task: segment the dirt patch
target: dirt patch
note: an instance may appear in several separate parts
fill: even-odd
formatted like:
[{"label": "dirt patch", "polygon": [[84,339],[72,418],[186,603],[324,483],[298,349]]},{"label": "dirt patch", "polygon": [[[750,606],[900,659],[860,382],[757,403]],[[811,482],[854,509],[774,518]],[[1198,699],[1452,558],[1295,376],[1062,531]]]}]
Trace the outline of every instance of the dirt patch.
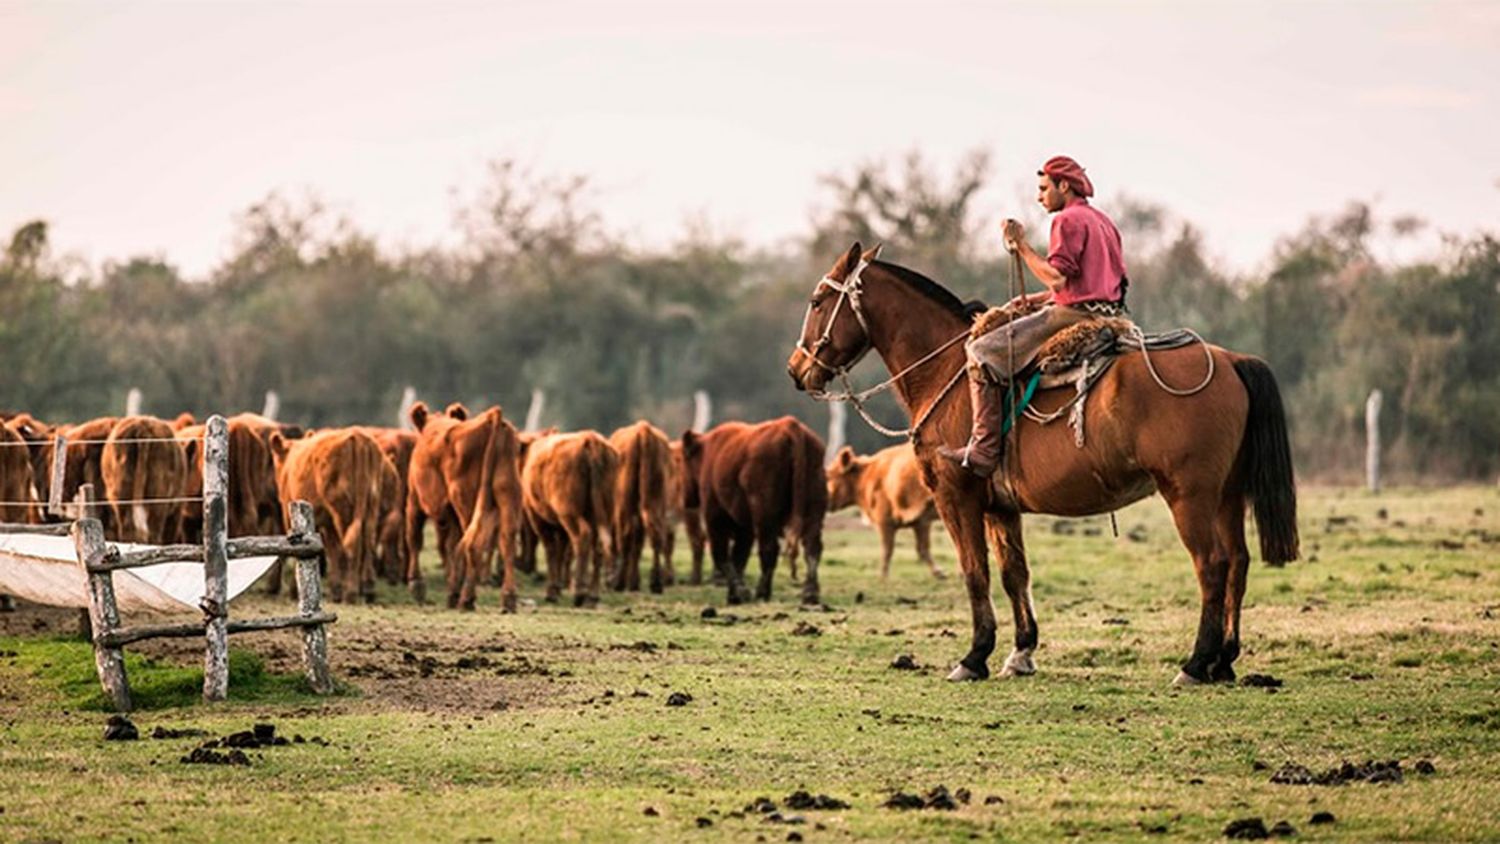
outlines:
[{"label": "dirt patch", "polygon": [[814,795],[804,790],[798,790],[787,796],[783,802],[788,808],[801,811],[810,810],[837,810],[850,808],[850,804],[842,800],[823,794]]},{"label": "dirt patch", "polygon": [[973,796],[968,788],[960,788],[950,793],[946,786],[939,785],[920,795],[898,791],[893,793],[882,805],[882,807],[900,810],[931,810],[954,811],[962,804],[967,805]]},{"label": "dirt patch", "polygon": [[125,716],[116,714],[109,717],[103,735],[105,741],[133,741],[139,739],[139,732],[136,726]]},{"label": "dirt patch", "polygon": [[[1358,765],[1348,761],[1319,773],[1297,763],[1286,763],[1271,776],[1270,781],[1275,784],[1296,785],[1343,785],[1360,782],[1373,783],[1399,783],[1405,780],[1400,760],[1377,761],[1371,760]],[[1429,761],[1425,767],[1430,770],[1432,766]]]}]

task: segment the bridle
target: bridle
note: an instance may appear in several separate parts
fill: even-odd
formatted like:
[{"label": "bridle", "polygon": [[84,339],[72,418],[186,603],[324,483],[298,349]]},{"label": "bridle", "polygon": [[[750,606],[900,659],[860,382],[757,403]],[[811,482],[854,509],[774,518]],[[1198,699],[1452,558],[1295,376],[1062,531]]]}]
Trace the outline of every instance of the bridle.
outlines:
[{"label": "bridle", "polygon": [[[804,340],[816,301],[809,301],[796,348],[803,352],[813,363],[831,375],[846,378],[848,371],[859,364],[873,346],[867,321],[860,305],[860,298],[862,291],[862,273],[870,263],[862,259],[842,283],[825,274],[814,287],[814,295],[825,285],[838,292],[838,298],[821,334],[812,347],[808,348]],[[847,302],[864,335],[864,347],[853,360],[841,367],[836,367],[825,362],[818,357],[818,353],[829,344],[839,314]],[[829,394],[818,392],[810,394],[815,398],[822,400]]]},{"label": "bridle", "polygon": [[[891,437],[908,437],[914,441],[919,430],[936,407],[966,374],[963,365],[932,402],[915,419],[910,428],[893,429],[883,425],[872,417],[863,405],[865,401],[894,387],[904,376],[935,358],[968,336],[967,329],[879,384],[861,391],[854,391],[848,372],[860,363],[874,346],[868,323],[860,303],[863,286],[862,273],[871,263],[863,258],[842,282],[825,274],[814,288],[814,294],[825,285],[840,294],[818,338],[810,349],[804,341],[816,302],[810,300],[796,347],[817,366],[843,383],[844,392],[808,391],[814,400],[826,402],[849,401],[874,430]],[[857,321],[863,334],[863,347],[852,360],[841,366],[834,366],[819,358],[818,354],[829,344],[839,315],[846,303]]]}]

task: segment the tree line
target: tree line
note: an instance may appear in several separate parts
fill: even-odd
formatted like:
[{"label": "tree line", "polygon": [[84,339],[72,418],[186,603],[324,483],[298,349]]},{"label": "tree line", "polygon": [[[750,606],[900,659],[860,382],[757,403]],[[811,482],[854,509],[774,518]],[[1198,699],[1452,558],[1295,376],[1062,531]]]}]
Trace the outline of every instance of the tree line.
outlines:
[{"label": "tree line", "polygon": [[[977,206],[992,177],[985,156],[976,152],[945,174],[918,156],[862,164],[822,179],[823,202],[796,241],[759,249],[691,226],[668,248],[631,248],[591,207],[587,179],[541,176],[503,160],[460,203],[457,246],[395,252],[314,202],[271,195],[239,215],[232,254],[201,279],[188,279],[162,257],[132,257],[93,268],[54,253],[45,220],[17,226],[0,263],[0,409],[25,410],[52,422],[121,413],[130,387],[142,389],[147,413],[258,411],[267,389],[279,392],[282,418],[308,425],[392,424],[405,386],[432,403],[500,404],[519,426],[534,387],[547,394],[543,424],[608,430],[642,416],[677,434],[691,423],[694,390],[712,395],[715,418],[763,419],[791,413],[823,431],[828,411],[793,390],[784,370],[812,283],[854,239],[886,243],[885,257],[929,275],[965,298],[1005,299],[1009,283],[996,225]],[[1492,232],[1447,238],[1439,256],[1403,263],[1381,257],[1373,244],[1412,235],[1423,223],[1411,217],[1382,218],[1362,202],[1316,218],[1268,247],[1266,270],[1231,274],[1208,258],[1199,229],[1150,203],[1121,198],[1106,205],[1125,235],[1132,314],[1147,331],[1188,325],[1220,345],[1266,357],[1277,374],[1287,404],[1298,465],[1304,476],[1350,481],[1362,471],[1364,398],[1381,388],[1387,477],[1399,480],[1493,479],[1500,471],[1500,242]],[[888,442],[853,417],[849,440],[863,452]],[[896,406],[878,401],[872,410],[893,424],[902,422]],[[877,362],[862,365],[865,384],[883,376]]]}]

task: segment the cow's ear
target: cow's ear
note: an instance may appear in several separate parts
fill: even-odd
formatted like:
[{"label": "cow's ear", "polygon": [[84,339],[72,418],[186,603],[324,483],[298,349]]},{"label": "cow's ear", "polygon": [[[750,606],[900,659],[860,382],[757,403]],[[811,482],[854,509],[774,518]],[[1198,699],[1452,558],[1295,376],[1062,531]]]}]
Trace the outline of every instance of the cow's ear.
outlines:
[{"label": "cow's ear", "polygon": [[429,416],[429,409],[424,401],[418,400],[409,408],[408,416],[415,430],[419,432],[424,428]]},{"label": "cow's ear", "polygon": [[278,465],[284,460],[289,449],[288,441],[277,431],[272,431],[269,438],[268,444],[274,458]]},{"label": "cow's ear", "polygon": [[451,418],[462,421],[469,419],[469,412],[465,405],[460,402],[453,402],[445,409],[445,414]]},{"label": "cow's ear", "polygon": [[196,420],[193,414],[189,412],[183,412],[174,420],[171,426],[174,431],[183,429],[190,426],[197,424]]},{"label": "cow's ear", "polygon": [[855,461],[855,454],[851,446],[843,446],[838,453],[836,459],[839,466],[846,469],[850,467]]}]

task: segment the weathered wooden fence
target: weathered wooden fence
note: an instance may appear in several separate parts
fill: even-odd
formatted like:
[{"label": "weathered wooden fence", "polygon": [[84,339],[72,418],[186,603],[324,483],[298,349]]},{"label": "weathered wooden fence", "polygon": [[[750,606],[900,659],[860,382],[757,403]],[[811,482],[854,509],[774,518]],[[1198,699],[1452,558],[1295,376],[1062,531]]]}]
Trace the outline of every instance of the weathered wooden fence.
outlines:
[{"label": "weathered wooden fence", "polygon": [[[331,693],[334,687],[328,664],[326,625],[338,620],[335,614],[322,611],[320,572],[324,550],[315,526],[312,506],[303,500],[291,503],[288,535],[227,538],[228,442],[226,419],[216,414],[207,421],[204,440],[203,541],[201,545],[166,545],[124,550],[105,540],[101,523],[90,510],[92,495],[85,493],[79,518],[71,522],[35,525],[0,525],[0,532],[72,536],[79,564],[87,575],[88,611],[97,668],[102,687],[118,711],[129,711],[131,700],[122,646],[149,638],[204,636],[205,642],[203,699],[207,701],[224,700],[228,689],[228,634],[295,627],[301,630],[305,670],[312,689],[319,694]],[[202,563],[205,583],[202,622],[123,626],[115,599],[113,572],[171,562]],[[228,560],[266,556],[295,557],[299,600],[298,614],[289,617],[229,619]],[[50,512],[61,513],[61,459],[54,461]],[[55,453],[61,455],[67,447],[59,438]]]}]

